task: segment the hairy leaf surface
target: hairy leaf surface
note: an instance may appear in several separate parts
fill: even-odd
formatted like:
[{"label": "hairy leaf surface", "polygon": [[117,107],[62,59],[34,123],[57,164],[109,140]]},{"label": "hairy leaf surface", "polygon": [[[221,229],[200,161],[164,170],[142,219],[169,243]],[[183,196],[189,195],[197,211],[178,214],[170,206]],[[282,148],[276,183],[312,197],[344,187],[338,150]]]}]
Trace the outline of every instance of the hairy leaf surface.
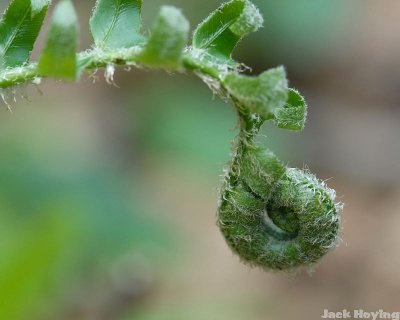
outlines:
[{"label": "hairy leaf surface", "polygon": [[228,74],[223,81],[224,86],[233,100],[237,103],[239,107],[248,112],[254,113],[260,116],[263,120],[267,120],[273,118],[276,111],[284,106],[288,99],[288,85],[285,71],[283,67],[279,67],[277,68],[268,70],[256,77],[238,74],[233,72]]},{"label": "hairy leaf surface", "polygon": [[167,6],[163,6],[156,20],[150,37],[145,47],[140,59],[147,64],[160,67],[173,68],[179,67],[181,64],[183,50],[188,40],[189,28],[189,23],[178,8]]},{"label": "hairy leaf surface", "polygon": [[293,89],[289,89],[288,99],[286,104],[275,112],[275,117],[274,122],[277,127],[284,129],[292,130],[296,131],[303,130],[305,125],[307,114],[307,105],[305,100],[297,90]]},{"label": "hairy leaf surface", "polygon": [[32,16],[33,16],[39,13],[43,10],[44,7],[48,7],[51,3],[51,0],[31,0],[31,8],[32,6],[31,12]]}]

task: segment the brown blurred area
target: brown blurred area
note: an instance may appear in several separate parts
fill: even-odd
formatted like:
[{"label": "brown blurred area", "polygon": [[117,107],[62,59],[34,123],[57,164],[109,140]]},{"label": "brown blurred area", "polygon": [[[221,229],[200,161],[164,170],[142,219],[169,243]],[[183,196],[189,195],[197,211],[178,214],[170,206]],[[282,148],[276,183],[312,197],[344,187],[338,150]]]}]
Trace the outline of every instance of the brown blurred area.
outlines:
[{"label": "brown blurred area", "polygon": [[[35,152],[57,162],[56,153],[67,145],[69,154],[86,154],[79,162],[91,163],[94,158],[100,165],[100,171],[115,170],[119,175],[115,182],[130,192],[124,199],[133,202],[138,199],[149,207],[148,217],[166,227],[179,244],[162,249],[163,258],[146,257],[147,244],[137,255],[136,247],[123,250],[135,254],[134,267],[116,285],[110,272],[115,269],[115,256],[101,278],[90,277],[95,266],[89,265],[85,284],[63,292],[63,306],[45,314],[52,319],[190,320],[204,319],[301,320],[320,319],[325,308],[334,311],[359,309],[378,311],[400,312],[400,200],[400,22],[400,2],[396,0],[375,1],[371,0],[336,1],[314,0],[253,0],[265,17],[265,28],[250,36],[236,49],[235,58],[251,66],[255,74],[277,65],[285,65],[292,86],[304,95],[310,107],[306,129],[300,133],[285,132],[266,125],[263,131],[266,143],[289,165],[309,168],[336,190],[339,200],[345,204],[342,219],[342,243],[312,270],[303,270],[293,274],[267,272],[244,265],[228,248],[216,225],[217,190],[223,166],[229,161],[230,144],[235,136],[235,114],[229,106],[217,100],[200,81],[189,75],[168,75],[161,71],[117,70],[116,87],[106,84],[100,70],[95,84],[87,77],[78,84],[64,84],[49,80],[40,86],[41,95],[32,87],[25,89],[31,102],[19,101],[13,106],[13,114],[1,109],[2,141],[14,141],[18,129],[19,140],[27,141]],[[196,1],[169,0],[167,4],[180,6],[194,28],[220,1]],[[81,23],[81,49],[89,48],[91,41],[87,23],[94,1],[74,1]],[[158,9],[165,1],[145,0],[143,8],[145,31],[149,30]],[[142,235],[146,241],[155,234]],[[51,170],[51,160],[45,170]],[[50,151],[43,152],[47,143]],[[102,229],[99,238],[107,231]]]}]

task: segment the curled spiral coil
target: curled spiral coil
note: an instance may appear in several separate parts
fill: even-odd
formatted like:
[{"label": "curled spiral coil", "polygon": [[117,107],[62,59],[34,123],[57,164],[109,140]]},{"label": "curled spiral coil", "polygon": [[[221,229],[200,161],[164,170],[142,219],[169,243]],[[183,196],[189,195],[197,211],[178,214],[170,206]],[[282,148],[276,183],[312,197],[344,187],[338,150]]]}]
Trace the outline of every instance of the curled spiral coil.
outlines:
[{"label": "curled spiral coil", "polygon": [[270,150],[255,143],[253,139],[263,121],[242,120],[241,133],[238,140],[236,153],[226,176],[221,192],[218,213],[218,224],[230,248],[239,255],[242,260],[248,264],[274,270],[293,270],[302,266],[308,266],[316,262],[338,243],[340,220],[341,204],[335,202],[335,191],[327,187],[325,183],[318,181],[316,177],[308,172],[293,168],[287,168],[281,162]]},{"label": "curled spiral coil", "polygon": [[0,96],[9,107],[4,89],[28,82],[39,84],[43,76],[66,80],[77,80],[83,71],[93,72],[99,68],[105,68],[106,81],[112,84],[115,66],[134,66],[150,68],[163,68],[169,71],[183,72],[191,71],[198,76],[219,96],[234,103],[240,119],[240,131],[233,158],[222,189],[218,215],[219,225],[230,247],[247,263],[277,270],[288,270],[315,262],[337,243],[339,229],[341,205],[335,202],[335,192],[308,172],[285,167],[272,152],[254,141],[262,123],[272,120],[278,128],[297,131],[302,130],[305,124],[307,107],[303,97],[296,90],[289,88],[285,70],[281,67],[268,70],[257,76],[250,76],[243,73],[249,68],[233,59],[232,53],[237,44],[248,34],[262,27],[263,17],[255,5],[248,0],[231,0],[223,4],[194,29],[191,45],[186,45],[189,38],[189,23],[179,9],[169,6],[162,6],[149,36],[142,33],[141,12],[142,0],[97,0],[90,21],[90,30],[94,40],[94,48],[77,54],[77,16],[71,0],[60,1],[55,9],[49,28],[47,41],[38,63],[30,62],[30,56],[51,1],[12,0],[0,20]]}]

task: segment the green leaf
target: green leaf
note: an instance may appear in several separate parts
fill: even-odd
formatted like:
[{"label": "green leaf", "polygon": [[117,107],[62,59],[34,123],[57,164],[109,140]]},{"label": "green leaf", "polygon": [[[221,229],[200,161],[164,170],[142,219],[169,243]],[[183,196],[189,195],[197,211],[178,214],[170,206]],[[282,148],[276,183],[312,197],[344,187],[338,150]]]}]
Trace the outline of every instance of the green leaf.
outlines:
[{"label": "green leaf", "polygon": [[144,42],[144,37],[140,34],[141,24],[141,12],[142,0],[97,0],[93,14],[90,20],[90,27],[96,46],[103,49],[108,48],[114,49],[119,48],[126,48],[145,43]]},{"label": "green leaf", "polygon": [[303,130],[305,125],[307,114],[307,105],[304,98],[297,90],[293,89],[289,89],[288,101],[284,106],[276,110],[274,121],[275,125],[279,128],[298,131]]},{"label": "green leaf", "polygon": [[176,68],[180,66],[182,61],[182,54],[188,40],[189,28],[189,23],[178,8],[170,6],[163,6],[156,20],[150,37],[139,59],[146,64],[153,66],[171,68]]},{"label": "green leaf", "polygon": [[0,69],[5,69],[9,67],[13,67],[20,66],[26,62],[27,62],[44,20],[45,15],[48,7],[49,1],[37,0],[13,0],[5,12],[0,23]]},{"label": "green leaf", "polygon": [[238,108],[246,113],[254,113],[258,115],[264,120],[272,119],[277,110],[285,105],[288,99],[288,85],[285,71],[283,67],[279,67],[277,68],[268,70],[256,77],[242,75],[232,72],[227,74],[223,80],[223,84],[226,90]]},{"label": "green leaf", "polygon": [[48,37],[45,48],[39,60],[39,73],[43,76],[48,76],[70,80],[75,80],[77,76],[77,61],[76,57],[77,39],[77,19],[75,10],[70,0],[61,0],[55,9],[49,31]]},{"label": "green leaf", "polygon": [[263,19],[257,8],[250,2],[246,0],[233,0],[221,6],[202,22],[194,32],[193,41],[193,47],[197,49],[205,49],[211,54],[219,57],[223,59],[229,59],[232,51],[242,37],[251,32],[255,31],[261,27],[263,23]]},{"label": "green leaf", "polygon": [[50,5],[51,1],[52,0],[31,0],[31,8],[32,6],[31,13],[32,17],[39,13],[43,10],[44,7],[48,7]]}]

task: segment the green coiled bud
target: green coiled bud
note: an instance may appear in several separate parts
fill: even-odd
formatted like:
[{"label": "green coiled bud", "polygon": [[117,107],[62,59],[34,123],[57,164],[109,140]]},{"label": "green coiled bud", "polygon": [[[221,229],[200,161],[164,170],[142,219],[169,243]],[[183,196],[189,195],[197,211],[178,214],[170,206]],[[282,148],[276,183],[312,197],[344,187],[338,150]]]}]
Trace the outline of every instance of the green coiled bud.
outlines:
[{"label": "green coiled bud", "polygon": [[340,205],[335,203],[335,192],[319,181],[310,173],[297,169],[285,167],[272,152],[259,146],[246,145],[242,143],[228,174],[222,191],[218,213],[218,224],[228,244],[243,260],[251,265],[277,270],[292,270],[300,266],[306,266],[316,262],[332,248],[337,244],[340,219]]},{"label": "green coiled bud", "polygon": [[142,34],[141,14],[142,0],[97,0],[90,22],[90,29],[94,39],[94,49],[76,54],[77,32],[75,11],[70,1],[60,1],[56,9],[50,26],[48,39],[38,64],[29,62],[30,54],[51,1],[12,0],[0,21],[0,96],[7,103],[3,89],[30,81],[36,84],[40,82],[41,77],[54,77],[67,80],[76,80],[84,70],[91,71],[106,67],[106,81],[112,82],[115,65],[167,68],[171,71],[193,71],[217,94],[225,100],[232,102],[239,116],[240,132],[233,159],[222,190],[218,216],[221,229],[231,247],[248,263],[276,270],[288,270],[315,262],[336,244],[338,236],[340,205],[335,203],[335,193],[311,174],[297,169],[286,168],[271,151],[256,144],[254,139],[264,121],[273,121],[278,128],[297,131],[304,129],[307,115],[307,103],[297,90],[289,88],[285,70],[282,66],[266,71],[255,77],[243,74],[245,66],[232,58],[233,50],[244,36],[262,27],[263,19],[256,6],[248,0],[231,0],[223,4],[202,22],[194,32],[191,46],[186,46],[189,35],[189,23],[179,9],[167,6],[161,9],[149,38]]}]

